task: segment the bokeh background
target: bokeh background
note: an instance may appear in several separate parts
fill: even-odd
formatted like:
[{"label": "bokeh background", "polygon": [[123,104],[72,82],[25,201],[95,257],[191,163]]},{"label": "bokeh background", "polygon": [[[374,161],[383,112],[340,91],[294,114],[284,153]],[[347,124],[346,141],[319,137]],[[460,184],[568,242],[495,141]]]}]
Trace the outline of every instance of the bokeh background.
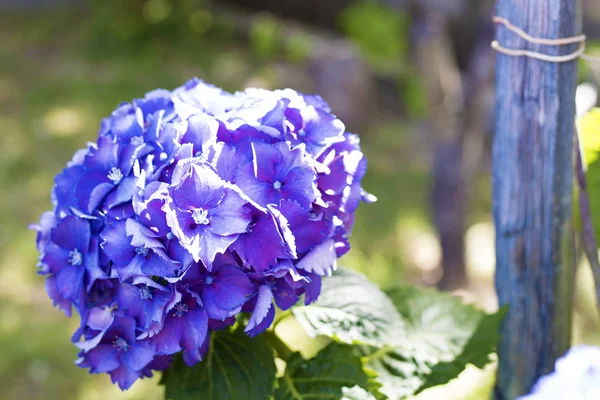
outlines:
[{"label": "bokeh background", "polygon": [[[379,197],[378,203],[359,207],[352,240],[353,249],[340,263],[359,270],[384,287],[399,285],[436,285],[490,310],[497,308],[493,285],[494,255],[489,173],[493,120],[494,55],[488,45],[494,36],[492,0],[0,0],[0,386],[2,399],[161,399],[164,395],[155,378],[138,382],[125,394],[110,384],[108,375],[91,376],[74,365],[77,351],[69,339],[77,324],[53,308],[44,291],[44,279],[36,274],[35,234],[27,229],[50,204],[49,196],[54,177],[77,150],[95,139],[100,120],[120,104],[157,87],[173,89],[195,75],[233,92],[251,86],[271,89],[287,87],[322,95],[351,131],[359,134],[370,165],[363,187]],[[594,311],[590,273],[584,265],[579,272],[574,331],[575,341],[600,344],[599,322]],[[484,371],[467,370],[456,382],[424,392],[418,399],[484,399],[493,381],[493,365]],[[600,11],[595,0],[585,0],[584,30],[591,38],[600,37]],[[596,83],[599,72],[581,64],[581,82]],[[289,327],[297,345],[306,342],[294,326]]]}]

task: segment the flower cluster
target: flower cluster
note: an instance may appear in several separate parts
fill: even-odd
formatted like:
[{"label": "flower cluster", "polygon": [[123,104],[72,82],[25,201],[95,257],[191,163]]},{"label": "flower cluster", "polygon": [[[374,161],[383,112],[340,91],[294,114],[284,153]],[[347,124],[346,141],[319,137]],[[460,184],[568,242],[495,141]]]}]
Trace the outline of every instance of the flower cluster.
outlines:
[{"label": "flower cluster", "polygon": [[580,345],[573,348],[555,363],[555,371],[545,376],[541,377],[535,385],[531,394],[519,398],[518,400],[563,400],[570,399],[591,400],[600,399],[600,348],[592,346]]},{"label": "flower cluster", "polygon": [[73,308],[81,317],[81,323],[72,340],[81,351],[77,363],[95,373],[107,372],[122,389],[129,388],[136,379],[168,367],[173,355],[180,352],[188,366],[199,362],[208,347],[210,332],[231,326],[239,315],[247,316],[245,331],[252,337],[269,328],[275,316],[275,305],[285,311],[303,297],[306,304],[320,296],[321,277],[334,271],[337,258],[349,250],[348,238],[358,202],[375,200],[359,185],[367,167],[356,136],[346,132],[344,126],[320,97],[301,94],[289,89],[278,91],[253,89],[231,94],[195,78],[174,91],[156,90],[142,98],[120,105],[101,125],[97,142],[77,152],[64,170],[56,177],[52,197],[54,211],[44,213],[36,228],[40,273],[47,275],[46,289],[54,304],[70,316]]}]

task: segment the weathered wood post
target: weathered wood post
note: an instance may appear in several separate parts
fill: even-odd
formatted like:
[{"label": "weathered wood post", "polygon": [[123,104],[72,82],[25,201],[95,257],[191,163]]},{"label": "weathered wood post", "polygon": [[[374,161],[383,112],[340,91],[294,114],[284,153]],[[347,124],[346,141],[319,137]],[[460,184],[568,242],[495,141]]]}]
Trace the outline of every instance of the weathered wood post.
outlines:
[{"label": "weathered wood post", "polygon": [[[497,59],[496,108],[496,131],[493,148],[493,210],[496,229],[496,287],[500,305],[509,304],[509,310],[502,328],[503,338],[498,348],[499,364],[495,394],[495,400],[512,400],[529,391],[539,376],[551,371],[556,358],[562,355],[570,345],[571,303],[574,269],[571,218],[572,213],[573,147],[577,62],[555,63],[498,54]],[[496,15],[506,18],[532,36],[553,39],[573,36],[579,33],[576,0],[497,0]],[[497,41],[505,47],[535,51],[551,55],[565,55],[577,49],[577,45],[549,46],[531,44],[503,26],[497,25]]]}]

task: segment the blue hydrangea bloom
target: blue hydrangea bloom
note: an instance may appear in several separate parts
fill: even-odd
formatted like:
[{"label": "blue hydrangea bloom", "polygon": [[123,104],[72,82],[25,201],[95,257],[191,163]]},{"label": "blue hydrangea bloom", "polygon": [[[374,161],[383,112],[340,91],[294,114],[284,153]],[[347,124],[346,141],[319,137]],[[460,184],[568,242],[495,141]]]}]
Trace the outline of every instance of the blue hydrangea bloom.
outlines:
[{"label": "blue hydrangea bloom", "polygon": [[555,363],[555,371],[545,376],[541,377],[535,385],[530,394],[521,397],[517,400],[559,400],[570,399],[591,400],[600,399],[600,348],[586,345],[580,345],[571,349],[561,358]]},{"label": "blue hydrangea bloom", "polygon": [[252,89],[232,94],[194,78],[174,91],[154,90],[141,99],[119,105],[113,113],[102,121],[97,141],[79,151],[56,178],[52,196],[53,210],[43,214],[36,226],[40,274],[47,276],[46,289],[54,304],[69,316],[74,308],[82,320],[72,340],[81,351],[77,364],[93,373],[106,373],[124,390],[137,380],[167,367],[178,352],[189,366],[202,360],[212,332],[233,325],[240,313],[248,313],[247,334],[254,337],[271,326],[277,307],[286,311],[302,298],[307,305],[320,295],[322,277],[336,269],[336,259],[349,250],[349,237],[357,204],[376,200],[362,189],[361,182],[367,167],[357,136],[348,133],[320,96],[307,96],[289,89],[274,91]]}]

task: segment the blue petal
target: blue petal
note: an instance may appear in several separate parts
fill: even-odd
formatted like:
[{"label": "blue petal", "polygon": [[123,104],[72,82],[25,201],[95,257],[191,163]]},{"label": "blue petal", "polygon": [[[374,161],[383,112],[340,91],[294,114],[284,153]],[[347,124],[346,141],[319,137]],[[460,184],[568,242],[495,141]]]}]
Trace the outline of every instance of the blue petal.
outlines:
[{"label": "blue petal", "polygon": [[272,301],[273,298],[272,293],[268,286],[262,285],[259,289],[255,307],[253,312],[244,331],[251,337],[253,337],[259,334],[268,328],[271,324],[274,318],[275,313]]},{"label": "blue petal", "polygon": [[137,189],[136,184],[137,177],[133,176],[129,176],[121,181],[116,190],[111,192],[107,197],[106,202],[106,206],[112,208],[127,202],[131,201]]},{"label": "blue petal", "polygon": [[215,276],[211,287],[214,289],[213,298],[216,304],[222,309],[231,310],[243,305],[254,291],[254,286],[244,272],[234,266],[228,265],[219,269]]},{"label": "blue petal", "polygon": [[111,371],[119,367],[120,363],[118,359],[118,350],[111,344],[99,344],[99,345],[87,353],[86,358],[90,364],[90,371],[94,373],[99,373]]},{"label": "blue petal", "polygon": [[98,137],[96,148],[91,148],[90,152],[85,159],[85,166],[88,171],[97,171],[102,173],[106,173],[118,165],[118,145],[113,142],[112,138],[106,136]]},{"label": "blue petal", "polygon": [[126,222],[119,222],[111,225],[104,229],[100,235],[102,240],[101,247],[107,256],[117,265],[127,265],[136,255],[135,248],[131,246],[131,238],[127,237]]},{"label": "blue petal", "polygon": [[91,233],[90,232],[90,226],[88,222],[73,215],[65,217],[56,228],[52,229],[51,234],[52,241],[61,247],[68,250],[77,249],[83,253],[87,253],[89,245]]},{"label": "blue petal", "polygon": [[81,266],[74,266],[68,265],[56,274],[56,285],[61,296],[70,299],[75,299],[82,288],[83,282],[84,268]]},{"label": "blue petal", "polygon": [[313,272],[319,275],[330,275],[336,268],[337,255],[335,250],[335,246],[334,240],[330,239],[316,246],[298,262],[296,263],[296,267],[310,273]]},{"label": "blue petal", "polygon": [[133,384],[141,375],[141,371],[134,371],[126,366],[125,364],[121,364],[119,367],[110,372],[111,379],[113,383],[118,383],[120,389],[125,390],[129,389]]},{"label": "blue petal", "polygon": [[151,362],[156,353],[147,341],[142,341],[131,344],[130,348],[123,355],[123,361],[131,370],[136,371],[140,371],[147,365]]},{"label": "blue petal", "polygon": [[195,155],[198,152],[202,152],[205,144],[216,141],[217,132],[220,124],[213,118],[205,114],[198,114],[189,118],[187,130],[181,139],[181,143],[191,143],[193,146],[193,151]]},{"label": "blue petal", "polygon": [[97,209],[104,199],[115,187],[113,183],[108,178],[104,173],[94,172],[90,172],[83,175],[79,181],[76,190],[76,194],[77,204],[80,209],[86,213],[91,214],[96,209]]},{"label": "blue petal", "polygon": [[182,344],[184,349],[183,354],[184,360],[189,367],[200,361],[201,361],[201,355],[200,348],[208,334],[208,318],[205,311],[201,309],[190,311],[187,317],[187,325],[185,330]]}]

